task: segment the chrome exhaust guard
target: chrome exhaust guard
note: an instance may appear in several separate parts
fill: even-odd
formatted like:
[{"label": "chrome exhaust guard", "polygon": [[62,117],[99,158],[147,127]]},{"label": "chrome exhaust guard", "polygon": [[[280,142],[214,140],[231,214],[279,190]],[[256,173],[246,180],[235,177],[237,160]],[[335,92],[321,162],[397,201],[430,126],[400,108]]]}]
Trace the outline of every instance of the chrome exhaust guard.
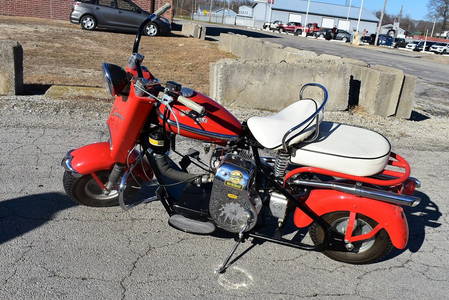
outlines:
[{"label": "chrome exhaust guard", "polygon": [[413,207],[417,206],[422,200],[418,197],[398,194],[391,192],[372,188],[353,185],[341,183],[329,183],[313,181],[299,180],[294,180],[293,183],[300,185],[313,187],[318,188],[331,189],[358,196],[377,200],[397,205]]}]

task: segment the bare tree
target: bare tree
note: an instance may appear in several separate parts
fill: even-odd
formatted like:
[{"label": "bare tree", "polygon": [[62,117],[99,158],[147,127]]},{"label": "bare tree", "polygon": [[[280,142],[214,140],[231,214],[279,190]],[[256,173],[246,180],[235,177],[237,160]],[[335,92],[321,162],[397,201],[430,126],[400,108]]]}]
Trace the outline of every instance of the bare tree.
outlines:
[{"label": "bare tree", "polygon": [[428,9],[428,15],[431,19],[435,18],[442,21],[441,30],[442,32],[446,30],[448,24],[449,18],[449,0],[430,0],[427,5]]}]

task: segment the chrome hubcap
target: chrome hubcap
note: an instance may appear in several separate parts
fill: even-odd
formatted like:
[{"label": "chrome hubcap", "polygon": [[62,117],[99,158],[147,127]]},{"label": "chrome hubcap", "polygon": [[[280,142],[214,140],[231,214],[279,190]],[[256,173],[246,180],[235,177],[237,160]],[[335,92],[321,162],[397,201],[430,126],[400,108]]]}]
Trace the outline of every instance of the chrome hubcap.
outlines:
[{"label": "chrome hubcap", "polygon": [[83,24],[84,28],[89,29],[93,29],[95,24],[94,20],[91,18],[89,17],[87,17],[83,19]]},{"label": "chrome hubcap", "polygon": [[155,36],[157,33],[157,27],[155,25],[151,24],[146,27],[146,34],[150,36]]},{"label": "chrome hubcap", "polygon": [[[358,253],[364,252],[368,250],[373,246],[375,242],[374,238],[360,242],[356,242],[347,247],[348,251],[354,251]],[[361,235],[369,233],[373,230],[372,226],[365,221],[361,219],[356,219],[355,222],[353,232],[353,236]],[[344,217],[336,220],[331,225],[332,229],[342,235],[345,234],[348,223],[348,217]]]},{"label": "chrome hubcap", "polygon": [[118,195],[118,191],[116,190],[112,190],[108,193],[105,193],[98,185],[96,181],[93,178],[89,180],[85,186],[85,192],[87,196],[93,199],[100,200],[109,200],[117,197]]}]

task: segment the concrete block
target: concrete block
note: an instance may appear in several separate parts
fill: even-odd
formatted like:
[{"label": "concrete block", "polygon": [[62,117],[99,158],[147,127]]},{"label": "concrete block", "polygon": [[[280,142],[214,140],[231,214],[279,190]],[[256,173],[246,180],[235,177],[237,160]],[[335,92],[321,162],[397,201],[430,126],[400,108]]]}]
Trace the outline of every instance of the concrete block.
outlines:
[{"label": "concrete block", "polygon": [[92,87],[78,86],[73,86],[53,85],[45,92],[45,97],[53,99],[93,99],[106,100],[110,100],[113,98],[105,88]]},{"label": "concrete block", "polygon": [[182,24],[182,29],[181,34],[187,37],[200,38],[201,36],[202,26],[198,24],[190,22],[189,22]]},{"label": "concrete block", "polygon": [[395,115],[403,84],[404,80],[404,75],[403,71],[395,68],[380,65],[376,65],[371,68],[381,71],[382,73],[380,78],[381,80],[379,88],[379,98],[377,102],[375,114],[386,117]]},{"label": "concrete block", "polygon": [[396,117],[404,119],[410,119],[415,103],[415,95],[416,83],[417,77],[415,76],[405,74],[404,80],[396,112]]},{"label": "concrete block", "polygon": [[219,50],[229,52],[231,52],[232,47],[231,46],[232,40],[232,36],[235,34],[225,33],[221,33],[220,36],[218,46]]},{"label": "concrete block", "polygon": [[352,66],[352,75],[355,79],[360,81],[360,88],[359,105],[365,109],[368,113],[386,117],[395,115],[401,90],[404,75],[401,70],[381,66],[371,67],[364,67]]},{"label": "concrete block", "polygon": [[332,55],[324,54],[322,54],[320,55],[315,59],[323,61],[330,62],[340,61],[341,59],[341,57]]},{"label": "concrete block", "polygon": [[343,57],[342,59],[341,57],[341,61],[346,64],[350,64],[359,66],[368,67],[369,64],[363,61],[355,59],[349,58],[347,58]]},{"label": "concrete block", "polygon": [[[299,99],[299,91],[301,86],[309,82],[319,82],[328,88],[330,96],[327,111],[346,110],[348,105],[349,69],[348,65],[316,64],[303,63],[299,64],[279,64],[263,62],[218,61],[211,68],[211,91],[211,96],[228,107],[236,106],[241,107],[278,111]],[[305,96],[321,100],[322,94],[319,89],[310,89]]]},{"label": "concrete block", "polygon": [[13,95],[17,94],[21,92],[23,87],[23,49],[20,43],[10,40],[2,40],[0,43],[0,95]]}]

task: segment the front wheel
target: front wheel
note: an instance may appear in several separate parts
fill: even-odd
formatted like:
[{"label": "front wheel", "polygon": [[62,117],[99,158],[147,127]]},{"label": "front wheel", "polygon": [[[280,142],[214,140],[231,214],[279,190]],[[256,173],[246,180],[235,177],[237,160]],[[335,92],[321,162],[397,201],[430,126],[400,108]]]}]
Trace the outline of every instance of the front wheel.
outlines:
[{"label": "front wheel", "polygon": [[82,29],[91,31],[95,29],[97,25],[97,21],[96,20],[93,16],[89,15],[86,15],[81,18],[80,23]]},{"label": "front wheel", "polygon": [[158,27],[155,23],[150,23],[145,27],[144,31],[145,35],[150,36],[154,36],[158,35],[159,32]]},{"label": "front wheel", "polygon": [[[114,187],[110,192],[106,193],[101,189],[99,185],[91,175],[85,175],[78,177],[73,176],[71,172],[65,171],[63,178],[63,182],[64,188],[68,196],[69,196],[76,202],[83,205],[94,207],[110,207],[119,205],[119,196],[118,187]],[[101,171],[96,173],[96,174],[100,181],[105,185],[108,179],[110,171]],[[137,191],[134,188],[130,187],[131,183],[129,183],[127,188],[124,193],[127,194]]]},{"label": "front wheel", "polygon": [[[329,243],[323,253],[330,258],[339,261],[352,264],[368,264],[379,260],[386,256],[392,249],[392,245],[389,237],[386,231],[382,229],[371,239],[361,241],[353,243],[353,249],[349,250],[344,240],[344,238],[349,218],[349,212],[343,211],[329,213],[321,217],[329,226]],[[353,232],[353,236],[366,234],[373,230],[378,223],[366,216],[361,214],[357,214],[355,221]],[[310,235],[315,245],[319,245],[323,243],[324,239],[324,232],[322,227],[315,222],[310,229]]]}]

